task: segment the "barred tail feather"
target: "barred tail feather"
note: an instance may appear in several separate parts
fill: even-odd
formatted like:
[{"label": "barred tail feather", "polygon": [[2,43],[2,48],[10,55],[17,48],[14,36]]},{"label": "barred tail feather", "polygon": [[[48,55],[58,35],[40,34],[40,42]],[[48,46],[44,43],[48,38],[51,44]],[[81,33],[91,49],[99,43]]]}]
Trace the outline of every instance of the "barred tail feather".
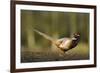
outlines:
[{"label": "barred tail feather", "polygon": [[39,31],[35,29],[33,31],[37,32],[38,34],[42,36],[46,39],[52,42],[54,42],[54,39],[51,37],[47,35],[42,32]]}]

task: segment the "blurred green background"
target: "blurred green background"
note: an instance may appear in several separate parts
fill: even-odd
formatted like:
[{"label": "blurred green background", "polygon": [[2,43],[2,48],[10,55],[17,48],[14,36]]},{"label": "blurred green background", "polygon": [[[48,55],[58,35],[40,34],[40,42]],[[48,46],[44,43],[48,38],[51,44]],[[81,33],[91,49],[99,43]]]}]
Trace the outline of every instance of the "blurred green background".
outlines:
[{"label": "blurred green background", "polygon": [[[78,60],[89,59],[89,13],[85,13],[71,12],[63,12],[51,11],[47,11],[25,10],[21,10],[21,62],[30,62],[47,61],[64,60]],[[73,33],[80,33],[80,41],[76,48],[68,52],[66,56],[62,58],[63,57],[59,57],[57,53],[53,53],[52,50],[56,47],[53,47],[52,43],[32,30],[36,29],[54,38],[58,38],[71,37]]]}]

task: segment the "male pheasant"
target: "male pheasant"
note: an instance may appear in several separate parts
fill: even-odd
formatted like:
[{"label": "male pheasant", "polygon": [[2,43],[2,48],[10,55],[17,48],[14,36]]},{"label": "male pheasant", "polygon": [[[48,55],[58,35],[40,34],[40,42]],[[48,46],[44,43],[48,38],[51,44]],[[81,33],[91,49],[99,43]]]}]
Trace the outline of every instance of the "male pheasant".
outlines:
[{"label": "male pheasant", "polygon": [[58,48],[64,53],[73,48],[76,47],[80,39],[80,35],[76,33],[74,34],[73,35],[71,38],[67,38],[67,37],[59,39],[55,39],[47,35],[46,34],[35,29],[33,30],[38,33],[38,34],[42,36],[46,39],[50,41],[55,45],[58,47],[56,48]]}]

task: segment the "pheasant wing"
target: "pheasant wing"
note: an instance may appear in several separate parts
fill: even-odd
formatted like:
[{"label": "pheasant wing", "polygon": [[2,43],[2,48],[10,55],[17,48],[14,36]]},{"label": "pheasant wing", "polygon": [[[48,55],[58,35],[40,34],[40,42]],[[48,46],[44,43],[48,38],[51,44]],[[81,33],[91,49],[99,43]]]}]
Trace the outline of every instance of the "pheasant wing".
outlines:
[{"label": "pheasant wing", "polygon": [[64,49],[62,50],[66,50],[70,49],[70,48],[72,44],[72,39],[66,38],[64,38],[62,42],[59,46],[59,48]]}]

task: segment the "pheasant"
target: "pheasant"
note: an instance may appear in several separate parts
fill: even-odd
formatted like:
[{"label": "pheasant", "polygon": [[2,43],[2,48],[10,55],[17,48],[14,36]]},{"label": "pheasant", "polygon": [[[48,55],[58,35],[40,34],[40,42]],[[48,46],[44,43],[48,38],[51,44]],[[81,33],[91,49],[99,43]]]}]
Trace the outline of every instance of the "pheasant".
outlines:
[{"label": "pheasant", "polygon": [[50,41],[55,45],[58,46],[56,47],[60,49],[60,51],[62,51],[65,55],[65,51],[66,52],[71,49],[76,47],[80,39],[80,35],[78,33],[72,34],[74,35],[70,38],[69,38],[65,37],[67,38],[55,39],[47,35],[46,34],[35,29],[33,30],[38,33],[38,34],[42,36],[46,39]]}]

